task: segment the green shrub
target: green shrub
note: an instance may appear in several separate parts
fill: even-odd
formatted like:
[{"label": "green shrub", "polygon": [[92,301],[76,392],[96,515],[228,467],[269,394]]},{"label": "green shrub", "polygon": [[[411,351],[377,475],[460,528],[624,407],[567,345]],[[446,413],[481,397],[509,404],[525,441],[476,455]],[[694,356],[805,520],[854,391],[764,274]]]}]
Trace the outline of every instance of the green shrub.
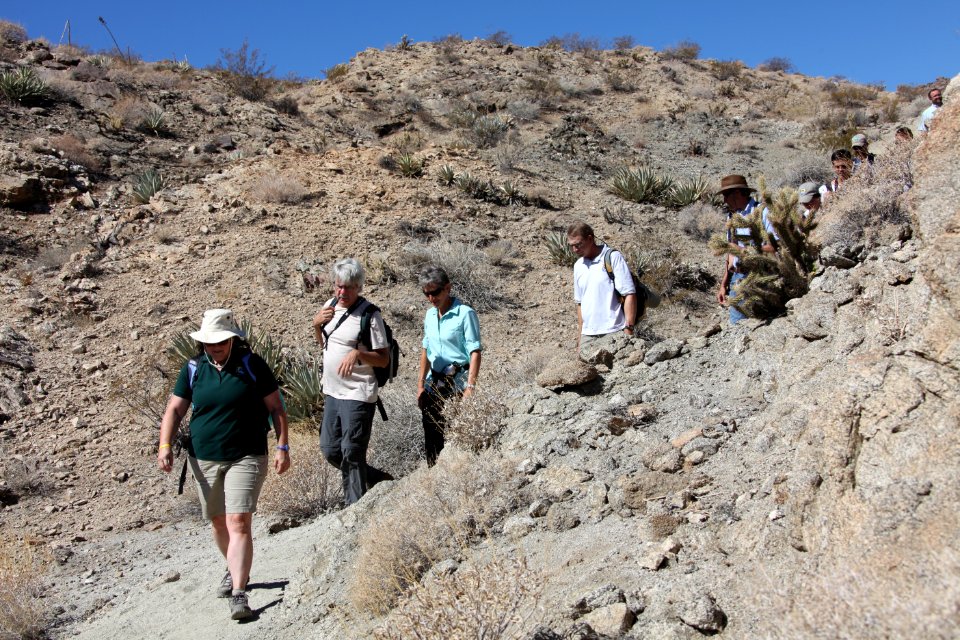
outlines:
[{"label": "green shrub", "polygon": [[643,166],[635,171],[625,167],[616,172],[609,188],[610,192],[626,200],[639,203],[655,203],[660,201],[672,186],[673,182],[669,177],[660,175],[649,168]]},{"label": "green shrub", "polygon": [[492,115],[484,115],[475,119],[471,125],[469,135],[471,141],[480,149],[488,148],[494,146],[500,142],[506,134],[510,125],[498,116]]},{"label": "green shrub", "polygon": [[506,205],[510,205],[524,202],[524,197],[523,193],[517,184],[511,181],[508,181],[498,188],[497,193],[500,197],[500,201]]},{"label": "green shrub", "polygon": [[561,232],[552,232],[545,237],[544,242],[548,253],[552,262],[560,266],[570,267],[577,261],[578,257],[568,243],[566,234]]},{"label": "green shrub", "polygon": [[164,112],[159,106],[154,106],[144,114],[143,118],[139,124],[139,128],[144,131],[151,133],[156,136],[160,136],[167,133],[167,128],[164,119]]},{"label": "green shrub", "polygon": [[320,361],[305,353],[291,358],[286,362],[282,383],[282,387],[286,403],[288,416],[294,421],[309,421],[322,413],[324,399],[322,385],[322,370]]},{"label": "green shrub", "polygon": [[32,69],[21,68],[15,71],[0,73],[0,91],[8,100],[25,105],[36,104],[41,102],[48,98],[50,92],[46,83]]},{"label": "green shrub", "polygon": [[133,191],[133,195],[136,202],[143,204],[149,203],[152,196],[164,188],[165,184],[162,175],[157,171],[153,169],[148,169],[137,177],[134,183]]}]

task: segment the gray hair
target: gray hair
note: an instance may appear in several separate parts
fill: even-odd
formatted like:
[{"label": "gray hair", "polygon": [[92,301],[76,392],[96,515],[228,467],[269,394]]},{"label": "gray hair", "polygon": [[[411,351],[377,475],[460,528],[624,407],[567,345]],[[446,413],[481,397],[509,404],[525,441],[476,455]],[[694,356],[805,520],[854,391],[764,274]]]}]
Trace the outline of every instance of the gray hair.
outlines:
[{"label": "gray hair", "polygon": [[450,282],[448,275],[443,268],[436,266],[429,266],[421,272],[418,278],[419,286],[422,288],[428,285],[432,285],[442,287]]},{"label": "gray hair", "polygon": [[334,284],[339,283],[343,285],[353,285],[357,286],[358,290],[362,289],[365,279],[365,272],[361,264],[355,258],[344,258],[337,261],[331,270]]}]

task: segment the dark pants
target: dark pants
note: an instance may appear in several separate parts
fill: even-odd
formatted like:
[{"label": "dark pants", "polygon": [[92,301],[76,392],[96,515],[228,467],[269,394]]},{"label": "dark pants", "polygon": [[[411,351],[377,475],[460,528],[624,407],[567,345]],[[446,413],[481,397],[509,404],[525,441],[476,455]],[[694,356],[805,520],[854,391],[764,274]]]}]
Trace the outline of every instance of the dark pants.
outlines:
[{"label": "dark pants", "polygon": [[324,458],[331,464],[341,470],[345,503],[349,505],[359,500],[368,488],[366,453],[371,435],[372,425],[376,404],[359,401],[338,399],[325,395],[320,437],[320,445]]},{"label": "dark pants", "polygon": [[460,393],[456,391],[443,393],[429,387],[424,394],[421,407],[426,459],[429,467],[436,463],[437,458],[444,446],[444,433],[446,422],[444,415],[444,408],[447,401],[453,397],[460,397]]}]

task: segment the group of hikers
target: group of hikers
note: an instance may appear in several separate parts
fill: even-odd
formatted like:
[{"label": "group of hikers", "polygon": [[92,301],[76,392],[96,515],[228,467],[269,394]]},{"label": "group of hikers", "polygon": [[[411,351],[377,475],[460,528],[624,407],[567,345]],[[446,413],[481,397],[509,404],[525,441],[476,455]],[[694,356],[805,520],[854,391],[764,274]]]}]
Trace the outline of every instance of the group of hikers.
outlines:
[{"label": "group of hikers", "polygon": [[[270,421],[278,437],[272,466],[279,475],[291,467],[287,416],[276,378],[267,363],[252,351],[230,309],[206,310],[199,329],[189,335],[198,343],[197,355],[183,365],[161,421],[157,466],[168,473],[172,469],[174,440],[184,417],[192,409],[188,437],[184,445],[205,518],[211,522],[215,543],[227,562],[227,570],[216,590],[218,597],[228,598],[232,619],[241,620],[255,615],[248,602],[247,590],[253,554],[252,516],[269,469],[267,435]],[[312,318],[313,335],[322,350],[323,413],[320,431],[320,448],[325,459],[341,471],[344,501],[347,506],[358,501],[371,486],[388,475],[367,465],[366,456],[379,396],[383,372],[395,364],[395,343],[378,307],[361,296],[366,275],[362,266],[354,257],[337,260],[331,271],[333,295]],[[472,396],[477,385],[483,349],[477,312],[452,294],[453,283],[444,269],[432,265],[420,273],[417,283],[430,305],[424,317],[421,349],[417,371],[416,401],[421,411],[426,462],[432,466],[443,448],[446,409],[451,401]],[[660,297],[633,276],[624,254],[599,241],[590,225],[579,220],[567,227],[567,245],[578,258],[573,269],[573,299],[576,304],[578,356],[606,335],[617,334],[632,336],[646,309],[658,306]],[[798,197],[805,216],[814,211],[859,168],[874,161],[865,134],[856,134],[851,141],[852,150],[838,150],[830,157],[836,178],[823,186],[808,181],[798,187]],[[759,206],[744,175],[723,176],[718,190],[728,210],[728,219],[736,214],[747,216]],[[746,275],[737,257],[728,253],[716,301],[727,304]],[[924,112],[919,129],[926,132],[942,100],[937,89],[930,92],[931,108]],[[749,239],[750,229],[730,228],[727,242],[743,247]],[[731,304],[730,321],[735,324],[745,316]],[[776,238],[765,209],[761,212],[765,230]],[[762,251],[774,252],[775,246],[764,243]],[[908,128],[896,135],[913,137]]]}]

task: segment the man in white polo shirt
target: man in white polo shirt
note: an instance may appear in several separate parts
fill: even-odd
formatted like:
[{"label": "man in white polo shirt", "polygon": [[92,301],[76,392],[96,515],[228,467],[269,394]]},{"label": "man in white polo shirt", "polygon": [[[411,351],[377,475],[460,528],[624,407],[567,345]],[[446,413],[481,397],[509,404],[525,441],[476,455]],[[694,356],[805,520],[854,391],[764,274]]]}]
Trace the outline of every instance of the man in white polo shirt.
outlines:
[{"label": "man in white polo shirt", "polygon": [[[577,305],[578,333],[577,347],[578,351],[591,341],[606,335],[622,331],[629,336],[633,335],[637,312],[637,301],[636,288],[627,263],[623,255],[604,244],[598,245],[592,228],[582,220],[570,225],[567,231],[568,245],[579,258],[574,266],[574,298]],[[604,258],[608,252],[613,274],[613,279],[607,271]]]}]

